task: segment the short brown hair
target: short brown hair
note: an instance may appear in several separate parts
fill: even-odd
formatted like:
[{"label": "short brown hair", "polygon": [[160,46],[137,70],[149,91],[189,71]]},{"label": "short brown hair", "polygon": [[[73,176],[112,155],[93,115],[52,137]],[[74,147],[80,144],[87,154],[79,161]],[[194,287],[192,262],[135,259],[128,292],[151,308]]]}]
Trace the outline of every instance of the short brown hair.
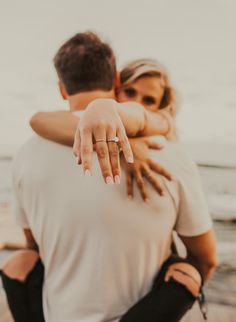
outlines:
[{"label": "short brown hair", "polygon": [[59,79],[61,80],[69,96],[84,91],[101,90],[108,91],[112,89],[114,85],[114,81],[116,73],[116,65],[115,56],[110,46],[102,41],[95,33],[90,32],[78,33],[61,46],[54,58],[54,65],[58,74]]}]

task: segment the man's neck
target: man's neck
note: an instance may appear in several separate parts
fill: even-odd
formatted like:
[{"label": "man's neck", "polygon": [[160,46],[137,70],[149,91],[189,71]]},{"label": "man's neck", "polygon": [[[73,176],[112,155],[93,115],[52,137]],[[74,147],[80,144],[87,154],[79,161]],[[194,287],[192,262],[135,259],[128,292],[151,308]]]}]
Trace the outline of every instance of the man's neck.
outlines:
[{"label": "man's neck", "polygon": [[114,90],[109,91],[105,91],[97,90],[95,91],[87,92],[83,92],[73,95],[68,98],[70,109],[71,112],[82,110],[84,110],[87,106],[90,103],[94,100],[96,99],[103,98],[115,98],[115,94]]}]

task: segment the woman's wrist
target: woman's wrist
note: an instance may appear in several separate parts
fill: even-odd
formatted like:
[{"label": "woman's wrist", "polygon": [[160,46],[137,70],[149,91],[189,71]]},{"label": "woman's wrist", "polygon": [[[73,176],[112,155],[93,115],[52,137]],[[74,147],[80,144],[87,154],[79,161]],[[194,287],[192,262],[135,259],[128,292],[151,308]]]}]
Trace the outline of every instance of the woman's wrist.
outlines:
[{"label": "woman's wrist", "polygon": [[141,105],[137,103],[132,102],[128,102],[126,103],[117,103],[117,106],[116,106],[118,113],[125,128],[128,136],[131,137],[139,136],[143,131],[146,125],[146,121],[147,121],[145,108]]},{"label": "woman's wrist", "polygon": [[165,123],[165,130],[166,128],[164,135],[167,139],[173,139],[174,135],[174,131],[173,120],[172,116],[169,113],[169,112],[162,110],[160,110],[156,113],[160,113],[158,114],[161,115],[162,118]]}]

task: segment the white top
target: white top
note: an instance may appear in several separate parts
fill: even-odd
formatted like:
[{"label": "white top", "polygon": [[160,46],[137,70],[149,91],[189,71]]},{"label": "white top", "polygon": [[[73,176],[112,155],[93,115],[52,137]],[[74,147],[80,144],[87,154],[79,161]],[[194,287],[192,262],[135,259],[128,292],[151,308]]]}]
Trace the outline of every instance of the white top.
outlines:
[{"label": "white top", "polygon": [[169,256],[173,229],[183,236],[199,235],[209,230],[212,224],[201,188],[196,167],[187,157],[178,143],[168,143],[162,151],[152,151],[152,156],[175,175],[176,180],[170,182],[160,176],[166,190],[166,197],[160,197],[154,190],[150,189],[150,202],[145,204],[135,189],[135,200],[131,201],[126,196],[124,174],[120,185],[105,185],[101,176],[97,158],[93,158],[93,177],[84,177],[81,167],[77,166],[71,149],[35,136],[22,147],[14,163],[15,219],[23,227],[30,227],[39,246],[40,254],[45,266],[45,277],[43,297],[44,311],[47,322],[115,322],[136,302],[148,292],[155,276],[163,263]]}]

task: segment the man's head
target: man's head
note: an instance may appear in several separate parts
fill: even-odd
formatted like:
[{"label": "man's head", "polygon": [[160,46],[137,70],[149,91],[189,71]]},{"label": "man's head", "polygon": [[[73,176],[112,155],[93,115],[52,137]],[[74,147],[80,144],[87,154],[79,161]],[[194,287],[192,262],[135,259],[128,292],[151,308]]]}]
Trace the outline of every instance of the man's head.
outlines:
[{"label": "man's head", "polygon": [[115,56],[110,46],[102,41],[97,35],[91,32],[84,33],[78,33],[61,46],[54,58],[54,63],[59,79],[64,91],[64,96],[71,96],[83,92],[87,92],[99,90],[104,91],[111,91],[115,85],[116,73],[116,65]]}]

